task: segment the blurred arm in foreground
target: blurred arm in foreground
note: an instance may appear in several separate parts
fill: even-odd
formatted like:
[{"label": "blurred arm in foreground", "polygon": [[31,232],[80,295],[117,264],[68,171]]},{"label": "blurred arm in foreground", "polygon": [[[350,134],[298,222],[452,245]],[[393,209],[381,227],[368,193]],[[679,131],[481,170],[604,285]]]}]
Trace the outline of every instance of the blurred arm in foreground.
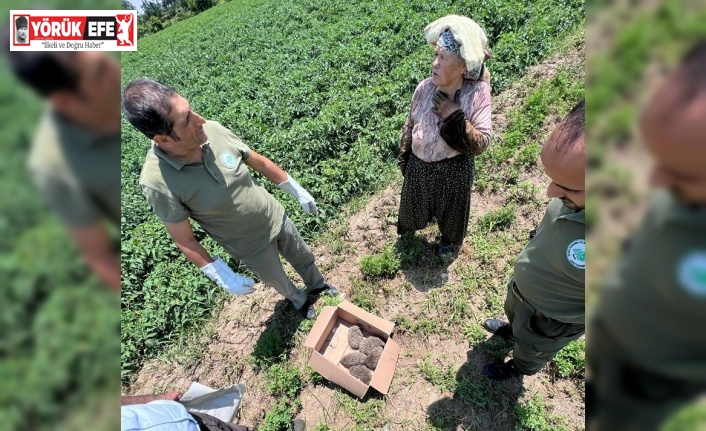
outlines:
[{"label": "blurred arm in foreground", "polygon": [[120,291],[120,263],[118,251],[114,248],[104,222],[108,221],[116,226],[120,224],[120,66],[117,60],[102,52],[7,52],[10,66],[15,75],[47,102],[45,113],[39,125],[29,156],[28,165],[32,178],[45,200],[66,226],[88,266],[107,284],[116,291]]},{"label": "blurred arm in foreground", "polygon": [[163,431],[248,431],[248,427],[225,422],[208,414],[196,412],[188,412],[184,406],[178,402],[183,395],[178,392],[170,392],[163,394],[132,396],[121,397],[121,431],[138,431],[142,430]]},{"label": "blurred arm in foreground", "polygon": [[589,324],[587,343],[587,364],[590,372],[587,384],[587,430],[657,430],[671,415],[706,391],[706,277],[706,79],[706,40],[698,44],[656,90],[643,111],[639,125],[643,140],[655,162],[651,174],[651,183],[657,189],[644,219],[632,238],[628,248],[604,283],[594,317]]}]

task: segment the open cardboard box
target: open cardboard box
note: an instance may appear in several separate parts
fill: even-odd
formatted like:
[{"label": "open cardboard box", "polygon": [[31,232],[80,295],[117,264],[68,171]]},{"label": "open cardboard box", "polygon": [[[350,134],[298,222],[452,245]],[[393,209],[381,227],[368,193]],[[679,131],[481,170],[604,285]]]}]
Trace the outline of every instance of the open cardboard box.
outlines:
[{"label": "open cardboard box", "polygon": [[[348,301],[344,301],[336,307],[326,306],[322,311],[306,339],[304,345],[313,349],[309,363],[312,368],[328,380],[339,385],[361,399],[371,386],[382,394],[387,394],[396,367],[400,349],[398,344],[389,337],[394,327],[394,323],[378,317],[356,306]],[[365,334],[377,336],[385,342],[383,352],[369,384],[364,383],[353,376],[349,372],[340,362],[343,356],[354,351],[348,344],[348,328],[352,325],[358,325]]]}]

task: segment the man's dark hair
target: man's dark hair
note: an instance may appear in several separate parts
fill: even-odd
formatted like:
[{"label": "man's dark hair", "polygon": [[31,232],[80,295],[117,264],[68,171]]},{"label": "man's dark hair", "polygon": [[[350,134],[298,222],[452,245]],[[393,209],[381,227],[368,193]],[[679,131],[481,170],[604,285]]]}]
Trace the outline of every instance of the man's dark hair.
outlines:
[{"label": "man's dark hair", "polygon": [[79,88],[80,72],[73,62],[75,53],[67,52],[44,52],[13,51],[7,52],[9,64],[12,71],[18,79],[31,88],[42,97],[46,98],[56,92],[65,91],[78,94]]},{"label": "man's dark hair", "polygon": [[702,92],[706,89],[706,81],[704,77],[706,74],[706,39],[702,39],[690,50],[687,53],[677,67],[676,72],[681,85],[689,98],[697,97]]},{"label": "man's dark hair", "polygon": [[557,140],[556,149],[560,152],[567,152],[574,147],[575,144],[579,142],[580,138],[585,135],[585,99],[582,99],[578,104],[574,106],[570,112],[565,116],[556,128],[553,133]]},{"label": "man's dark hair", "polygon": [[168,117],[172,108],[172,99],[178,94],[174,88],[160,82],[147,78],[140,78],[129,83],[124,90],[122,96],[122,108],[129,123],[146,136],[151,139],[156,135],[169,135],[175,138],[172,134],[173,123]]}]

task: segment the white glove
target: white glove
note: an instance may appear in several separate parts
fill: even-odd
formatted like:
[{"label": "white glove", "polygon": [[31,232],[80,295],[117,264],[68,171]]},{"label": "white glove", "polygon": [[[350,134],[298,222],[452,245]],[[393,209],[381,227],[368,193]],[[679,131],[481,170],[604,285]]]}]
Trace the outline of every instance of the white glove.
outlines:
[{"label": "white glove", "polygon": [[223,288],[231,294],[240,295],[246,295],[254,292],[254,280],[248,277],[237,274],[217,255],[213,262],[206,265],[200,268],[201,271],[219,286]]},{"label": "white glove", "polygon": [[287,180],[279,184],[278,187],[290,194],[298,200],[302,207],[303,211],[312,213],[312,214],[316,215],[318,211],[314,198],[295,180],[287,174]]}]

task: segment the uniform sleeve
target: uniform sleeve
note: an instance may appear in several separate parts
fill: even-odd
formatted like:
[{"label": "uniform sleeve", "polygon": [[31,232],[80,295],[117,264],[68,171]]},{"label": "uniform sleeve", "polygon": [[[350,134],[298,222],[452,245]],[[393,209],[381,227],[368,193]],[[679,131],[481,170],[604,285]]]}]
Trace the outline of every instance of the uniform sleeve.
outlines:
[{"label": "uniform sleeve", "polygon": [[478,89],[470,94],[470,101],[461,101],[462,108],[454,112],[445,119],[440,128],[440,135],[449,146],[460,153],[477,156],[481,154],[488,148],[491,138],[491,107],[490,88],[487,83],[481,82]]},{"label": "uniform sleeve", "polygon": [[100,209],[96,203],[87,192],[77,183],[68,178],[61,178],[44,169],[38,169],[30,167],[30,174],[35,185],[38,189],[44,200],[65,225],[76,228],[87,227],[100,221],[102,217]]},{"label": "uniform sleeve", "polygon": [[145,185],[141,184],[140,186],[149,204],[153,211],[160,220],[167,223],[176,223],[187,219],[190,215],[189,210],[175,197],[155,190]]}]

